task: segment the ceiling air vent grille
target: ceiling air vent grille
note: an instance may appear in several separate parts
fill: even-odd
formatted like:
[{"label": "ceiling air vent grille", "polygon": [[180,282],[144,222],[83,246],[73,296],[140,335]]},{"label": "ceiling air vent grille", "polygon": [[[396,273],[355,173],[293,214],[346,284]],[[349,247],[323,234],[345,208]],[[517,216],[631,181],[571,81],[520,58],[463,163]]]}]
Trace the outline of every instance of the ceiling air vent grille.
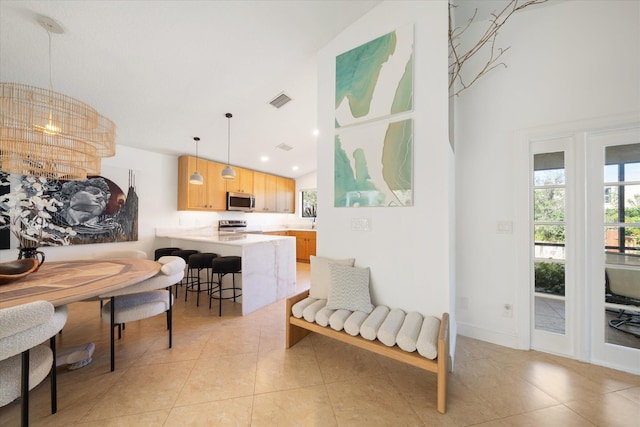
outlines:
[{"label": "ceiling air vent grille", "polygon": [[276,148],[286,151],[289,151],[293,149],[294,148],[284,143],[282,143],[278,145],[277,144]]},{"label": "ceiling air vent grille", "polygon": [[283,93],[281,93],[268,103],[270,104],[276,108],[280,108],[292,100],[289,96]]}]

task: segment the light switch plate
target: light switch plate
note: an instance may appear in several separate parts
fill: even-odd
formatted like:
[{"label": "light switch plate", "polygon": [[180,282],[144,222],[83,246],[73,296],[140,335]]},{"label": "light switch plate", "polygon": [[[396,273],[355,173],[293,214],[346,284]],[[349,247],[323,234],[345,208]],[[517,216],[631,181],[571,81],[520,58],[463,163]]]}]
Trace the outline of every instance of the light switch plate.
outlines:
[{"label": "light switch plate", "polygon": [[354,231],[371,231],[371,223],[370,219],[364,218],[352,218],[351,221],[351,230]]}]

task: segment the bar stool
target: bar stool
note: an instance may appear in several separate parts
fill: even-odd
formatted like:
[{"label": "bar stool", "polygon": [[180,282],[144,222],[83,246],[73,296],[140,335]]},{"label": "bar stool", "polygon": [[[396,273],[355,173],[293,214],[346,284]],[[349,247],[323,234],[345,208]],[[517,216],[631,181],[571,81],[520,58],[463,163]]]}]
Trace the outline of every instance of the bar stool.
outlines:
[{"label": "bar stool", "polygon": [[179,250],[173,251],[170,255],[179,257],[183,259],[187,265],[185,268],[185,274],[182,281],[176,284],[175,289],[175,296],[177,297],[178,292],[177,287],[179,285],[184,285],[187,287],[189,286],[188,269],[187,271],[188,265],[188,260],[191,255],[199,253],[199,250],[183,250]]},{"label": "bar stool", "polygon": [[[240,256],[223,256],[212,259],[212,273],[218,275],[218,282],[211,282],[209,290],[209,295],[210,299],[209,304],[209,308],[211,308],[211,299],[219,299],[219,316],[221,316],[222,308],[222,300],[231,299],[236,303],[236,298],[242,296],[241,289],[242,288],[236,287],[235,279],[235,275],[241,272],[242,262]],[[232,274],[233,281],[232,287],[223,288],[222,283],[223,277],[228,274]],[[233,290],[233,296],[223,297],[223,291]],[[218,284],[214,289],[213,285],[214,283]]]},{"label": "bar stool", "polygon": [[197,306],[199,306],[199,294],[201,291],[201,273],[204,269],[206,273],[206,290],[208,291],[211,286],[212,276],[212,263],[214,259],[218,257],[218,254],[205,252],[206,253],[198,253],[190,255],[188,259],[187,268],[188,283],[185,289],[185,302],[187,301],[188,291],[197,292]]},{"label": "bar stool", "polygon": [[163,248],[159,248],[155,250],[154,255],[154,260],[156,261],[163,256],[168,256],[172,255],[173,252],[181,250],[181,248],[177,247],[165,247]]}]

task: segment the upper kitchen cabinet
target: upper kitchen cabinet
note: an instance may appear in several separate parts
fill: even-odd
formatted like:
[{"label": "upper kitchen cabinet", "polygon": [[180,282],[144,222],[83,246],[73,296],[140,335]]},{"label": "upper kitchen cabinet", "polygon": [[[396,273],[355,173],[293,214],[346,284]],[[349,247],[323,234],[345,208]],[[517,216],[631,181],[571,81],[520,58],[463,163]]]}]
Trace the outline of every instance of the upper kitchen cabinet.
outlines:
[{"label": "upper kitchen cabinet", "polygon": [[255,212],[276,212],[276,201],[277,199],[276,194],[277,188],[276,183],[277,177],[273,175],[262,173],[263,172],[254,171],[254,191],[256,207],[255,208]]},{"label": "upper kitchen cabinet", "polygon": [[[186,156],[179,157],[178,170],[178,210],[217,211],[226,211],[226,192],[233,192],[255,194],[255,212],[270,212],[295,213],[295,180],[233,166],[237,177],[233,180],[225,180],[221,177],[225,164],[199,158],[196,166],[196,157]],[[200,185],[189,183],[189,178],[197,168],[204,179],[204,183]]]},{"label": "upper kitchen cabinet", "polygon": [[277,197],[276,204],[276,208],[278,212],[287,213],[295,213],[295,180],[288,178],[281,177],[277,177],[276,182],[276,191]]},{"label": "upper kitchen cabinet", "polygon": [[233,167],[233,169],[236,173],[236,178],[233,180],[226,180],[226,191],[231,192],[245,193],[250,194],[254,194],[254,171],[238,167]]},{"label": "upper kitchen cabinet", "polygon": [[[178,164],[178,210],[182,210],[217,211],[226,210],[226,183],[221,177],[222,170],[224,169],[225,165],[202,159],[197,159],[191,156],[180,156]],[[194,184],[189,183],[189,177],[197,169],[203,177],[204,181],[202,185]]]}]

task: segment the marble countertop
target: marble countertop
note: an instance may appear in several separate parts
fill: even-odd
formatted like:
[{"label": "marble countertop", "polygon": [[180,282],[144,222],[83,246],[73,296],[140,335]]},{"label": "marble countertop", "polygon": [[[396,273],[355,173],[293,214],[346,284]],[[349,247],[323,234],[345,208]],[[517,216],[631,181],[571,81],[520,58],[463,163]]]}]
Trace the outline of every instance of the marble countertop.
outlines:
[{"label": "marble countertop", "polygon": [[293,238],[294,237],[284,236],[259,234],[245,233],[219,233],[210,229],[156,229],[156,237],[161,237],[194,241],[208,243],[222,244],[236,246],[242,246],[252,244]]}]

